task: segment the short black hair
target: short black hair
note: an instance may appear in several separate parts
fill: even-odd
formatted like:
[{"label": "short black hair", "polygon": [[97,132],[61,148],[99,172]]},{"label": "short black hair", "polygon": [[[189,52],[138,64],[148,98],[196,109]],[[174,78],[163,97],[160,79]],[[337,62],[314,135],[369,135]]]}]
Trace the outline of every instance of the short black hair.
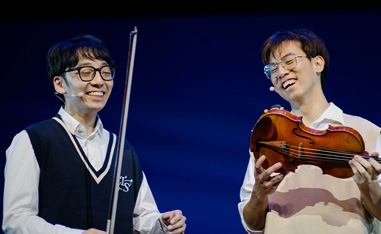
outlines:
[{"label": "short black hair", "polygon": [[262,49],[262,60],[265,65],[269,64],[270,57],[279,46],[285,41],[296,41],[301,43],[301,48],[306,54],[308,58],[312,58],[321,55],[325,62],[324,70],[321,73],[321,84],[323,88],[327,78],[328,69],[329,65],[329,54],[327,50],[323,41],[315,34],[311,31],[306,29],[296,29],[292,30],[280,32],[276,32],[264,42]]},{"label": "short black hair", "polygon": [[79,62],[80,58],[85,58],[93,60],[96,59],[103,60],[113,67],[114,63],[112,60],[107,47],[100,39],[94,36],[90,35],[82,35],[56,44],[49,49],[47,57],[47,70],[49,78],[53,83],[53,77],[62,75],[66,70],[74,67]]}]

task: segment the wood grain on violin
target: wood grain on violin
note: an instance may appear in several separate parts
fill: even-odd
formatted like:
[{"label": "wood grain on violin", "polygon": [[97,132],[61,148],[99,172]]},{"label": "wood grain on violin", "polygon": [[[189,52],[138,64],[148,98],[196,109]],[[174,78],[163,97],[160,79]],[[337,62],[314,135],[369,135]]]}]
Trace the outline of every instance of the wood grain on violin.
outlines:
[{"label": "wood grain on violin", "polygon": [[[264,113],[257,122],[252,132],[250,144],[250,149],[257,160],[261,155],[266,155],[266,161],[262,164],[265,169],[278,162],[282,162],[282,168],[278,171],[282,173],[289,172],[294,172],[297,166],[303,164],[311,164],[320,167],[324,173],[341,178],[347,178],[353,176],[353,172],[348,163],[356,154],[367,158],[371,157],[365,150],[364,142],[360,134],[352,128],[344,126],[331,126],[326,130],[316,130],[309,128],[302,123],[302,117],[296,116],[286,110],[276,108],[272,108]],[[377,157],[375,160],[380,161]]]}]

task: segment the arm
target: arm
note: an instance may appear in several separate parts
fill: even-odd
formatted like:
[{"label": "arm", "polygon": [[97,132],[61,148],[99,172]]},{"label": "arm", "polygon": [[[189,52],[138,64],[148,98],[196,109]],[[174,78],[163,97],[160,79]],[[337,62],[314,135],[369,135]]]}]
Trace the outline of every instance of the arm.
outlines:
[{"label": "arm", "polygon": [[138,231],[139,233],[160,234],[168,233],[170,231],[175,231],[172,233],[183,233],[186,227],[185,222],[186,218],[183,216],[181,211],[179,210],[172,211],[161,214],[158,210],[157,206],[151,191],[148,184],[145,174],[143,172],[143,179],[138,195],[135,206],[134,215],[134,230]]},{"label": "arm", "polygon": [[[353,177],[360,191],[363,202],[368,211],[375,217],[380,220],[381,218],[381,189],[380,185],[377,180],[378,175],[381,173],[381,164],[375,160],[371,158],[368,160],[356,155],[349,163],[351,167],[354,174]],[[379,153],[373,153],[372,156],[377,157]]]},{"label": "arm", "polygon": [[28,135],[25,130],[16,135],[6,153],[6,163],[4,173],[5,177],[4,188],[3,211],[3,229],[5,233],[26,233],[43,234],[47,233],[60,234],[78,234],[83,232],[83,230],[67,228],[67,227],[60,225],[54,225],[47,222],[45,220],[38,216],[38,202],[39,197],[38,192],[39,176],[40,170]]},{"label": "arm", "polygon": [[274,193],[283,178],[283,174],[279,174],[275,176],[271,176],[271,174],[281,168],[281,163],[277,163],[266,169],[263,168],[262,165],[266,158],[263,154],[257,161],[255,165],[254,172],[255,182],[252,193],[250,199],[243,209],[243,216],[244,220],[249,228],[256,230],[263,229],[265,225],[267,209],[268,207],[268,196],[273,193]]}]

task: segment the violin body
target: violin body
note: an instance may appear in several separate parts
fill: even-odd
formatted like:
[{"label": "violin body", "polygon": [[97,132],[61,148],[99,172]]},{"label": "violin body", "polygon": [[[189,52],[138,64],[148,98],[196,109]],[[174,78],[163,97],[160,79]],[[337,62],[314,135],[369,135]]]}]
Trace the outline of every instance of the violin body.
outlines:
[{"label": "violin body", "polygon": [[282,162],[282,167],[278,172],[284,173],[287,172],[294,172],[297,167],[302,164],[311,164],[320,167],[324,173],[341,178],[346,178],[354,176],[348,162],[354,155],[366,155],[364,142],[360,134],[355,130],[349,127],[341,126],[329,126],[328,130],[320,131],[309,128],[303,124],[302,117],[296,116],[285,110],[273,108],[262,115],[257,122],[252,132],[250,143],[250,149],[257,160],[261,155],[266,155],[266,161],[262,164],[265,169],[278,162]]}]

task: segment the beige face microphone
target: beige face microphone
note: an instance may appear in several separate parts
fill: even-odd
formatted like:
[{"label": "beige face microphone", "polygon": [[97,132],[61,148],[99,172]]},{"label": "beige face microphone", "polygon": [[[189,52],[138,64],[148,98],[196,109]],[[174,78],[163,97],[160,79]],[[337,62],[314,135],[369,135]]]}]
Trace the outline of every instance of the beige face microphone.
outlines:
[{"label": "beige face microphone", "polygon": [[272,85],[269,89],[271,92],[275,91],[275,89]]},{"label": "beige face microphone", "polygon": [[80,98],[84,96],[84,93],[82,92],[80,92],[76,95],[64,95],[67,97],[79,97]]},{"label": "beige face microphone", "polygon": [[62,99],[60,95],[65,95],[65,97],[70,97],[70,98],[72,97],[76,97],[81,98],[85,95],[84,94],[83,92],[80,92],[76,95],[67,95],[66,93],[62,94],[58,93],[59,92],[54,92],[54,95],[58,98],[63,102],[65,103],[64,99]]}]

